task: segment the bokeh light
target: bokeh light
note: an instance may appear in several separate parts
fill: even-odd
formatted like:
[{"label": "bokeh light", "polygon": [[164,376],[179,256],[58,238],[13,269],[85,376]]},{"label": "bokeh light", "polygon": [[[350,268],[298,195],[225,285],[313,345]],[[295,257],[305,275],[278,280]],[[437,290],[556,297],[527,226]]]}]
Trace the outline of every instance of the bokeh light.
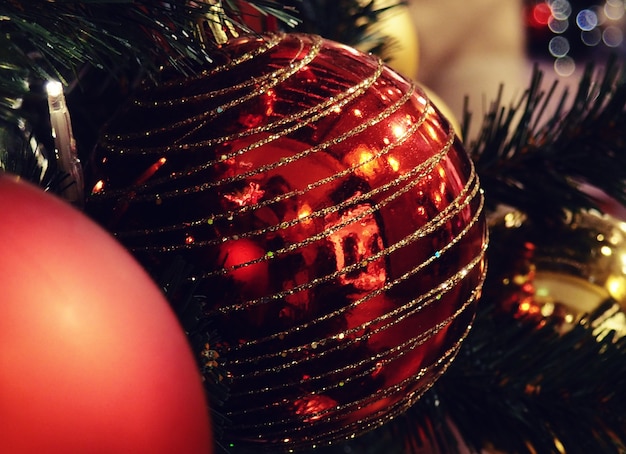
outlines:
[{"label": "bokeh light", "polygon": [[602,40],[602,32],[597,27],[592,30],[588,31],[581,31],[581,40],[585,45],[590,46],[595,46],[599,44]]},{"label": "bokeh light", "polygon": [[569,26],[569,22],[565,19],[557,19],[553,16],[549,21],[548,26],[551,31],[556,34],[560,34],[565,32],[568,28]]},{"label": "bokeh light", "polygon": [[590,9],[584,9],[577,14],[576,19],[576,23],[581,30],[585,31],[589,31],[595,28],[598,24],[598,18],[595,12]]},{"label": "bokeh light", "polygon": [[571,5],[568,0],[555,0],[550,3],[550,7],[552,15],[555,19],[560,20],[567,20],[571,14],[572,10]]},{"label": "bokeh light", "polygon": [[621,29],[616,26],[608,26],[602,34],[602,39],[605,44],[609,47],[617,47],[621,45],[623,41],[623,33]]},{"label": "bokeh light", "polygon": [[562,36],[555,36],[550,40],[549,45],[549,51],[552,56],[557,57],[561,57],[566,56],[570,49],[570,45],[568,40]]},{"label": "bokeh light", "polygon": [[554,62],[554,69],[557,74],[561,76],[566,77],[572,75],[576,69],[576,65],[574,59],[568,56],[567,56],[557,58]]}]

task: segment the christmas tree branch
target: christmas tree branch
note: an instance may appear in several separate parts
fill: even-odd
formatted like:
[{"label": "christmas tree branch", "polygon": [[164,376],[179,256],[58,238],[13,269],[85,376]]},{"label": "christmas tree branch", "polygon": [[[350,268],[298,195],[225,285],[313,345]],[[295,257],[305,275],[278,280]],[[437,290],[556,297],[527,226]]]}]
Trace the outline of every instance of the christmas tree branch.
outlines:
[{"label": "christmas tree branch", "polygon": [[[292,24],[294,19],[280,2],[271,0],[224,1],[223,8],[216,10],[212,2],[177,0],[166,2],[156,2],[148,0],[69,0],[52,2],[41,0],[11,1],[0,4],[0,68],[0,100],[19,98],[24,93],[27,78],[57,79],[66,83],[73,78],[83,65],[88,64],[114,73],[130,65],[136,65],[149,72],[157,71],[159,65],[167,62],[184,71],[189,63],[210,61],[218,45],[211,35],[200,38],[199,21],[228,21],[236,27],[249,30],[241,20],[240,4],[253,5],[256,10]],[[7,115],[6,103],[0,103],[1,115]]]},{"label": "christmas tree branch", "polygon": [[[556,82],[545,92],[541,85],[543,74],[536,68],[531,83],[520,102],[505,109],[498,98],[485,116],[479,136],[467,142],[468,150],[475,161],[488,202],[492,208],[499,204],[507,204],[537,216],[562,216],[564,209],[573,211],[584,208],[597,208],[597,202],[583,188],[583,183],[599,188],[623,204],[626,204],[626,155],[623,131],[626,124],[626,88],[622,69],[615,59],[610,59],[601,77],[596,77],[593,66],[588,67],[581,80],[569,110],[564,112],[570,93],[565,89],[560,98],[555,99]],[[555,102],[555,109],[548,115],[547,104]],[[464,130],[468,130],[469,115],[466,115]]]}]

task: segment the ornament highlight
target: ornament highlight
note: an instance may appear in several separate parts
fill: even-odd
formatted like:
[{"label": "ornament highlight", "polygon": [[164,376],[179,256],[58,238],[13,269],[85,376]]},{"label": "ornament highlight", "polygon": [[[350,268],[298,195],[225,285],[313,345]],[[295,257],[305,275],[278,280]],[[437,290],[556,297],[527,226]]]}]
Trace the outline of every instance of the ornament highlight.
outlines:
[{"label": "ornament highlight", "polygon": [[185,336],[167,302],[139,264],[101,228],[63,201],[0,171],[0,206],[3,212],[0,227],[0,259],[2,302],[0,309],[0,452],[18,454],[25,453],[211,453],[210,423],[203,389],[197,367]]},{"label": "ornament highlight", "polygon": [[470,329],[485,273],[486,227],[482,213],[483,198],[474,168],[452,128],[420,88],[369,55],[316,36],[295,34],[240,38],[223,47],[224,63],[189,77],[172,76],[157,87],[146,85],[108,128],[93,158],[86,211],[115,234],[154,275],[180,256],[196,269],[188,284],[206,300],[206,314],[220,330],[221,344],[213,346],[231,377],[231,394],[221,411],[233,424],[224,428],[227,442],[278,452],[314,446],[357,435],[381,425],[406,410],[447,368]]}]

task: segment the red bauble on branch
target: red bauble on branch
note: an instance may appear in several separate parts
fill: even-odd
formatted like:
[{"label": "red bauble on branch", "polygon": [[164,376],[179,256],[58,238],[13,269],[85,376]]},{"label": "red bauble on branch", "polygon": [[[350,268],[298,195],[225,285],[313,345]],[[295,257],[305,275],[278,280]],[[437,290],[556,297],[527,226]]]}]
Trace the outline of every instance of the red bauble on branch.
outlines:
[{"label": "red bauble on branch", "polygon": [[371,56],[316,36],[293,34],[239,39],[224,47],[225,63],[190,77],[172,77],[157,88],[147,85],[109,128],[95,153],[87,212],[110,229],[154,273],[181,255],[197,270],[190,282],[206,300],[207,315],[216,321],[224,343],[216,347],[232,377],[231,393],[223,411],[232,423],[224,432],[228,441],[276,451],[302,448],[351,436],[381,425],[410,406],[449,365],[468,331],[484,275],[485,224],[482,214],[482,196],[473,166],[448,122],[420,89]]},{"label": "red bauble on branch", "polygon": [[207,405],[200,377],[186,338],[167,302],[139,264],[101,228],[65,203],[38,189],[0,172],[0,418],[0,452],[16,454],[36,453],[163,453],[212,453]]}]

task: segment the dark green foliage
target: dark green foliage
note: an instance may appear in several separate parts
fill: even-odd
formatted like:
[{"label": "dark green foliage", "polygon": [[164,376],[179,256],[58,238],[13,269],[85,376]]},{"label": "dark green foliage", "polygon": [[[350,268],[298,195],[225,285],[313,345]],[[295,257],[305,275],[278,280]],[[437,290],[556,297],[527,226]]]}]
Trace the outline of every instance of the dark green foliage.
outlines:
[{"label": "dark green foliage", "polygon": [[404,0],[399,0],[383,7],[377,6],[375,0],[367,0],[359,3],[352,0],[289,0],[288,3],[298,10],[298,17],[302,22],[294,27],[296,31],[317,34],[331,40],[354,46],[359,45],[361,49],[380,55],[384,60],[395,44],[389,37],[371,31],[372,27],[382,14],[399,5],[406,4]]},{"label": "dark green foliage", "polygon": [[[587,68],[571,101],[566,89],[558,99],[556,82],[546,90],[542,87],[542,72],[535,70],[530,86],[519,103],[506,108],[498,98],[484,119],[479,137],[468,140],[467,147],[476,164],[488,203],[492,208],[499,204],[511,205],[535,217],[561,217],[564,211],[597,207],[597,202],[583,190],[583,183],[599,188],[622,204],[626,204],[626,114],[623,109],[626,104],[626,87],[623,70],[616,60],[609,60],[604,70],[595,74],[593,65]],[[463,129],[467,132],[469,117],[467,115]],[[547,113],[548,104],[556,106]]]}]

